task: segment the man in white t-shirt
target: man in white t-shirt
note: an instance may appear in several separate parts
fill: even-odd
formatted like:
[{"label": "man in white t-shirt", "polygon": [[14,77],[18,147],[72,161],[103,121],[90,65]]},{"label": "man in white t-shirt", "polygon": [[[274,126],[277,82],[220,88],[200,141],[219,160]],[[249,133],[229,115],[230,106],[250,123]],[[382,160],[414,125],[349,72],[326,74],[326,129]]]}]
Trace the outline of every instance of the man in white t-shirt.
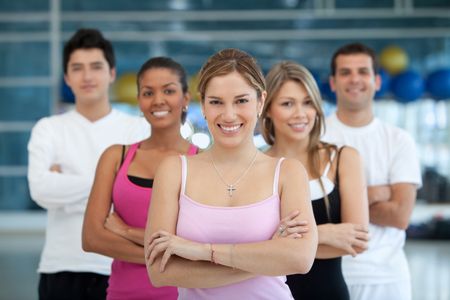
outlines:
[{"label": "man in white t-shirt", "polygon": [[33,200],[47,211],[46,239],[38,269],[40,274],[39,300],[80,299],[105,299],[112,259],[96,254],[83,252],[81,244],[81,234],[84,212],[94,178],[97,161],[104,150],[113,144],[128,144],[141,140],[150,134],[149,124],[144,119],[128,115],[111,108],[108,93],[110,85],[115,79],[115,60],[112,46],[97,29],[79,29],[64,46],[64,79],[75,95],[75,109],[62,114],[41,119],[33,128],[28,146],[29,157],[28,178],[31,196]]},{"label": "man in white t-shirt", "polygon": [[377,72],[377,63],[374,51],[362,44],[355,43],[343,46],[334,53],[331,64],[330,84],[337,97],[337,111],[327,118],[326,130],[323,140],[341,145],[348,145],[357,149],[364,160],[368,189],[370,220],[369,232],[370,238],[368,250],[355,257],[343,257],[343,270],[352,300],[411,300],[411,286],[408,265],[403,249],[405,240],[405,233],[415,202],[417,189],[421,186],[421,174],[414,141],[406,131],[385,123],[373,116],[373,100],[375,92],[380,88],[381,79]]}]

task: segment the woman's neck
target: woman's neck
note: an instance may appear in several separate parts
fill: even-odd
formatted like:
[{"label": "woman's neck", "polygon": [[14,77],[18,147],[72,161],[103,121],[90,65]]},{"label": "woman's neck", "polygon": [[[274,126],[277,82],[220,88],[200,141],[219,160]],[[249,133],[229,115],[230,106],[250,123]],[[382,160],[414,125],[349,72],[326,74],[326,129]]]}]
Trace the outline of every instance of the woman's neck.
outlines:
[{"label": "woman's neck", "polygon": [[293,141],[279,138],[276,141],[268,151],[269,154],[273,156],[278,157],[294,158],[299,160],[303,163],[305,163],[307,159],[308,151],[308,147],[309,141],[305,139],[306,140]]},{"label": "woman's neck", "polygon": [[254,144],[252,139],[252,141],[237,147],[230,148],[215,144],[209,149],[210,154],[213,156],[215,161],[219,164],[237,164],[244,163],[248,162],[249,158],[254,157],[255,151],[259,151]]},{"label": "woman's neck", "polygon": [[151,136],[145,140],[141,144],[141,149],[154,148],[164,150],[184,148],[187,146],[188,142],[182,136],[179,129],[175,130],[176,129],[170,129],[168,130],[152,130]]}]

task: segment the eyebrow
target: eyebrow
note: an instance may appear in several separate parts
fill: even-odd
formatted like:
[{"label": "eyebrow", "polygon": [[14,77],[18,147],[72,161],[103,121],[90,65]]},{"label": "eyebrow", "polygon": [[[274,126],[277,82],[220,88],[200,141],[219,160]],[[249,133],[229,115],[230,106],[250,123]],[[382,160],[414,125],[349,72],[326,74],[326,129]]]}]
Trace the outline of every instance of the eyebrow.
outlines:
[{"label": "eyebrow", "polygon": [[[104,62],[100,61],[96,61],[89,63],[89,65],[104,65]],[[70,63],[70,66],[80,66],[84,65],[83,63],[79,62],[72,62],[74,63]]]},{"label": "eyebrow", "polygon": [[[168,83],[163,85],[163,87],[167,87],[171,85],[176,85],[174,86],[178,85],[174,82],[170,82]],[[145,88],[152,89],[153,87],[149,85],[142,85],[142,88]]]},{"label": "eyebrow", "polygon": [[[338,68],[337,71],[348,71],[352,69],[353,68],[345,67],[340,67],[342,68]],[[361,67],[356,67],[357,70],[367,70],[371,69],[371,67],[363,66]]]},{"label": "eyebrow", "polygon": [[[234,98],[235,99],[247,96],[249,96],[249,94],[247,93],[245,94],[236,95]],[[221,97],[215,96],[208,96],[205,98],[217,99],[221,99]]]}]

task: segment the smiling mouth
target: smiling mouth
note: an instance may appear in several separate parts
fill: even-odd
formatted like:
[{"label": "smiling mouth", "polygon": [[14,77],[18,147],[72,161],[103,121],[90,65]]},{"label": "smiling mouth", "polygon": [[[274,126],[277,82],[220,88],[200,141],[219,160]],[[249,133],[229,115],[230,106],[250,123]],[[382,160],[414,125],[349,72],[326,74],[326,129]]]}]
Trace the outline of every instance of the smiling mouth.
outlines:
[{"label": "smiling mouth", "polygon": [[356,93],[360,93],[364,90],[361,88],[348,88],[347,91],[349,93],[355,94]]},{"label": "smiling mouth", "polygon": [[295,130],[304,130],[307,126],[307,124],[305,123],[298,123],[294,124],[289,124],[289,126]]},{"label": "smiling mouth", "polygon": [[218,124],[219,128],[220,128],[226,133],[234,133],[238,131],[244,125],[240,124],[234,125],[229,126]]},{"label": "smiling mouth", "polygon": [[167,115],[168,115],[169,111],[154,111],[156,112],[152,112],[151,114],[156,117],[159,118],[163,117]]}]

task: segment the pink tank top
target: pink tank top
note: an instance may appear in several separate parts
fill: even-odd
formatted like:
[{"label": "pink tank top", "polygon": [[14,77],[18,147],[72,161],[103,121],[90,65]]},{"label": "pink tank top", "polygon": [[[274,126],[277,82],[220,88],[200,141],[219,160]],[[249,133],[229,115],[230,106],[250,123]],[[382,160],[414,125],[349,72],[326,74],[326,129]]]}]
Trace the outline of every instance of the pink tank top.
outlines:
[{"label": "pink tank top", "polygon": [[[177,226],[177,235],[181,237],[201,243],[230,244],[248,243],[262,241],[271,239],[278,226],[280,219],[280,199],[278,193],[278,183],[280,167],[283,157],[279,161],[274,172],[273,193],[270,197],[253,204],[234,207],[221,207],[204,205],[188,197],[185,192],[187,173],[187,161],[185,156],[181,156],[182,164],[182,183],[179,201],[179,212]],[[293,299],[290,291],[285,282],[286,276],[271,277],[267,276],[260,276],[238,283],[216,288],[199,289],[195,288],[179,288],[179,299],[188,300],[212,299],[217,300],[244,299],[248,300],[275,299],[279,300],[286,299]]]},{"label": "pink tank top", "polygon": [[[177,289],[174,287],[166,287],[156,288],[151,285],[145,265],[126,262],[117,259],[113,259],[112,268],[107,291],[107,299],[111,300],[120,299],[134,300],[143,299],[161,299],[168,300],[177,299]],[[131,182],[128,178],[128,168],[135,155],[140,143],[137,143],[130,146],[123,163],[116,176],[113,188],[113,198],[114,210],[118,213],[125,223],[133,227],[141,228],[145,228],[148,210],[152,193],[152,188],[142,187]],[[187,154],[192,155],[196,154],[197,150],[195,146],[191,145]]]}]

